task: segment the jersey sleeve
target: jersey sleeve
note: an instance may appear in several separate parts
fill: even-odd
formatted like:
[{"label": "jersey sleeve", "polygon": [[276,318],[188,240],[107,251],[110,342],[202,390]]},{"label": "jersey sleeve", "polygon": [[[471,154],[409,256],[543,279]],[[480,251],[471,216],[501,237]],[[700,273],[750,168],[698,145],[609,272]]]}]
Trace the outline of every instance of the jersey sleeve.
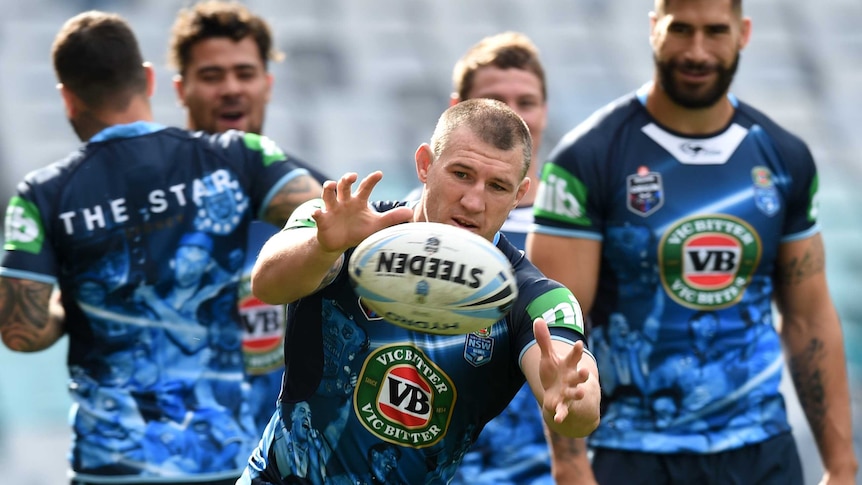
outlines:
[{"label": "jersey sleeve", "polygon": [[221,135],[225,137],[240,137],[242,148],[247,156],[243,157],[246,165],[241,169],[250,176],[250,191],[255,217],[262,220],[266,209],[279,191],[287,184],[299,177],[307,177],[318,178],[323,176],[317,172],[312,173],[306,163],[286,153],[270,138],[257,134],[231,131]]},{"label": "jersey sleeve", "polygon": [[776,184],[783,193],[786,206],[786,214],[782,228],[781,241],[785,242],[806,238],[820,230],[818,222],[818,199],[819,179],[816,164],[808,145],[800,138],[782,127],[761,112],[744,103],[740,103],[739,111],[751,118],[755,126],[753,132],[767,158],[776,160],[772,167],[776,176]]},{"label": "jersey sleeve", "polygon": [[[818,216],[818,200],[819,178],[814,160],[807,146],[800,142],[799,146],[783,156],[791,158],[791,162],[787,164],[790,174],[790,185],[787,198],[787,215],[781,241],[790,241],[807,237],[811,234],[819,231]],[[779,150],[786,149],[779,144]]]},{"label": "jersey sleeve", "polygon": [[572,344],[582,340],[586,346],[584,317],[579,303],[570,290],[560,283],[546,277],[523,256],[514,265],[519,288],[519,296],[510,313],[510,318],[514,334],[515,347],[519,353],[519,361],[527,349],[535,344],[535,337],[532,329],[533,321],[541,316],[548,324],[552,339],[565,341]]},{"label": "jersey sleeve", "polygon": [[311,215],[318,209],[324,209],[324,201],[320,198],[316,198],[305,202],[295,209],[286,223],[283,229],[284,231],[299,228],[316,228],[316,222]]},{"label": "jersey sleeve", "polygon": [[41,196],[35,189],[29,178],[18,185],[17,194],[10,199],[5,216],[3,249],[5,250],[0,267],[0,276],[25,279],[54,284],[57,280],[58,265],[56,253],[51,243],[51,227],[46,221],[50,207],[46,206],[49,197]]},{"label": "jersey sleeve", "polygon": [[603,158],[590,138],[583,135],[581,129],[576,128],[564,138],[551,154],[551,159],[543,166],[534,208],[534,223],[530,230],[535,233],[600,240],[603,224],[600,195],[601,177],[600,167]]}]

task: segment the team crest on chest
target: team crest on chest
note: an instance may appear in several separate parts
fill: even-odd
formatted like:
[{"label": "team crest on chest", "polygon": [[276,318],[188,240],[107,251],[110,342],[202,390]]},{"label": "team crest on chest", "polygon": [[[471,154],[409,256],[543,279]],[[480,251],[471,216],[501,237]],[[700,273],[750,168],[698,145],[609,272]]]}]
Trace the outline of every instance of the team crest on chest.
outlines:
[{"label": "team crest on chest", "polygon": [[752,177],[754,193],[754,198],[756,206],[759,210],[768,216],[772,216],[779,210],[780,206],[777,190],[773,181],[773,177],[771,172],[767,167],[761,166],[757,166],[753,168],[751,173]]},{"label": "team crest on chest", "polygon": [[646,166],[640,166],[636,174],[629,175],[626,180],[627,198],[627,206],[630,211],[641,216],[645,217],[655,212],[663,205],[664,199],[663,187],[661,175],[656,172],[650,172]]},{"label": "team crest on chest", "polygon": [[751,226],[741,219],[725,215],[699,215],[679,221],[668,228],[659,244],[659,265],[662,284],[669,295],[678,303],[686,307],[698,310],[713,310],[728,307],[739,300],[759,263],[762,250],[761,240]]},{"label": "team crest on chest", "polygon": [[385,441],[415,448],[422,448],[434,445],[442,439],[449,424],[457,396],[452,380],[420,350],[408,345],[397,344],[379,348],[368,356],[360,374],[354,396],[354,410],[358,419],[369,432]]},{"label": "team crest on chest", "polygon": [[466,335],[464,350],[464,357],[466,361],[475,367],[479,367],[488,363],[492,359],[495,340],[491,336],[490,328],[486,328]]}]

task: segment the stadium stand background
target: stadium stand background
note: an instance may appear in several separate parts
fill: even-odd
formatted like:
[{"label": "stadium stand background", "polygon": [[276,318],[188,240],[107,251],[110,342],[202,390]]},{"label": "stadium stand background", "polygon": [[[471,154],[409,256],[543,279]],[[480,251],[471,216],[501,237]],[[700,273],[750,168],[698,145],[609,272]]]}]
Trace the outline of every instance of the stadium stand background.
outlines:
[{"label": "stadium stand background", "polygon": [[[652,2],[644,0],[248,0],[244,2],[271,21],[278,45],[288,56],[285,62],[271,66],[277,78],[265,132],[286,148],[335,176],[349,170],[362,174],[380,168],[387,174],[377,194],[381,198],[398,198],[414,186],[413,151],[430,133],[437,117],[448,104],[451,67],[464,50],[481,37],[504,30],[522,30],[539,45],[548,73],[550,121],[544,146],[546,153],[561,135],[599,106],[639,86],[651,75],[647,14]],[[821,170],[821,218],[828,255],[827,267],[831,289],[843,319],[853,387],[857,455],[862,447],[862,300],[858,296],[862,259],[859,242],[862,231],[862,164],[859,159],[862,152],[862,29],[862,3],[857,0],[745,0],[745,10],[754,23],[753,39],[744,56],[732,90],[808,141]],[[49,57],[51,41],[64,20],[79,11],[95,8],[123,13],[137,30],[146,57],[156,65],[159,82],[153,103],[157,120],[182,126],[184,119],[170,84],[172,73],[166,66],[167,36],[175,11],[191,2],[174,0],[0,0],[4,14],[0,20],[0,162],[0,210],[4,209],[17,181],[28,171],[64,156],[78,143],[63,113]],[[13,354],[0,345],[0,468],[4,483],[34,485],[66,483],[64,459],[68,445],[65,340],[47,351],[31,355]],[[808,482],[815,484],[820,472],[816,449],[792,395],[788,395],[795,431],[803,454]]]}]

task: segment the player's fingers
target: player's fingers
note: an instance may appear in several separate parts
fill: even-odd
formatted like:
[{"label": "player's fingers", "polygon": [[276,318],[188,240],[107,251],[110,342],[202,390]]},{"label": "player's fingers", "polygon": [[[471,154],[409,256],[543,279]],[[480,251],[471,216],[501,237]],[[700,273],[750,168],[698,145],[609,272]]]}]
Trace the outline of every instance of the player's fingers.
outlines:
[{"label": "player's fingers", "polygon": [[566,399],[557,404],[554,416],[554,420],[558,423],[562,423],[566,418],[569,412],[569,408]]},{"label": "player's fingers", "polygon": [[331,210],[337,202],[336,195],[336,189],[337,183],[331,180],[327,180],[323,185],[323,188],[321,197],[324,203],[324,209]]},{"label": "player's fingers", "polygon": [[348,201],[351,197],[351,189],[352,185],[356,180],[358,176],[356,173],[350,172],[352,173],[347,173],[340,178],[337,185],[337,200],[340,202]]},{"label": "player's fingers", "polygon": [[584,346],[583,341],[577,341],[575,343],[565,359],[565,365],[569,368],[576,369],[583,355]]},{"label": "player's fingers", "polygon": [[360,183],[357,188],[355,196],[367,200],[370,198],[372,191],[379,181],[382,179],[383,175],[381,171],[375,171],[366,176]]},{"label": "player's fingers", "polygon": [[533,325],[534,334],[538,345],[540,349],[542,358],[546,358],[551,356],[551,338],[547,324],[543,318],[539,317],[534,320]]},{"label": "player's fingers", "polygon": [[401,207],[381,213],[380,219],[382,228],[410,221],[413,217],[413,210],[407,207]]}]

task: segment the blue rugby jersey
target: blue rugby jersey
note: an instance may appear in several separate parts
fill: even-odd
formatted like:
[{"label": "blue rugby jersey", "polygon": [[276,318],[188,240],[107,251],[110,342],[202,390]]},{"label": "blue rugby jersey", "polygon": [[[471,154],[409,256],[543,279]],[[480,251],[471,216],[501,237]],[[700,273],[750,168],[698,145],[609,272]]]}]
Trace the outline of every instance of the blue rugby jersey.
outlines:
[{"label": "blue rugby jersey", "polygon": [[107,128],[65,159],[27,175],[9,205],[5,250],[0,275],[59,284],[66,313],[65,329],[69,337],[70,391],[74,404],[70,420],[74,433],[70,458],[74,478],[99,483],[221,480],[238,476],[259,437],[247,408],[248,387],[244,380],[236,295],[250,220],[260,215],[272,196],[291,179],[309,172],[263,136],[233,132],[209,136],[145,122]]},{"label": "blue rugby jersey", "polygon": [[682,136],[659,125],[645,110],[646,87],[601,109],[562,139],[544,168],[534,214],[536,233],[602,240],[601,265],[597,295],[589,316],[594,327],[589,338],[601,372],[604,411],[600,428],[589,437],[590,446],[659,453],[716,452],[766,440],[789,429],[783,400],[778,390],[783,363],[780,344],[771,315],[772,279],[780,243],[808,237],[820,230],[816,222],[817,172],[807,145],[755,109],[730,96],[736,111],[729,125],[718,133],[700,137]]},{"label": "blue rugby jersey", "polygon": [[[484,330],[457,336],[439,336],[414,332],[387,323],[362,305],[351,285],[345,267],[329,286],[290,305],[285,343],[285,374],[280,405],[239,483],[295,483],[302,480],[324,479],[329,483],[447,483],[484,425],[503,410],[525,382],[519,363],[522,353],[535,342],[532,330],[532,319],[544,314],[555,337],[572,342],[583,339],[583,317],[570,291],[545,277],[501,234],[495,243],[514,265],[520,294],[508,317]],[[374,203],[377,210],[392,209],[392,203]],[[298,217],[297,226],[310,225],[313,221]],[[368,478],[371,470],[377,470],[377,482]]]}]

